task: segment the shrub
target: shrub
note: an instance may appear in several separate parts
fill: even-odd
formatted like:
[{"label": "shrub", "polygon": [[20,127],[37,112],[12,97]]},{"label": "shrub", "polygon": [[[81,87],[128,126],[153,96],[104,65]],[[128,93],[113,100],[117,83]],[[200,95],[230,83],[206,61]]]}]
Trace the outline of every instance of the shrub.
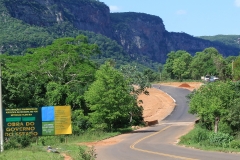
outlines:
[{"label": "shrub", "polygon": [[231,137],[230,135],[226,133],[219,132],[217,133],[211,133],[209,137],[209,141],[213,146],[224,147],[224,148],[229,147],[230,142],[234,139],[232,135]]},{"label": "shrub", "polygon": [[230,147],[234,149],[239,149],[240,147],[240,140],[234,140],[230,142]]},{"label": "shrub", "polygon": [[65,141],[65,137],[62,135],[58,136],[45,136],[39,137],[39,141],[41,142],[43,146],[56,145],[58,143],[63,143]]},{"label": "shrub", "polygon": [[218,131],[223,133],[232,134],[233,132],[233,131],[230,126],[230,125],[221,121],[220,120],[219,127]]},{"label": "shrub", "polygon": [[208,139],[209,135],[209,131],[198,126],[196,126],[193,130],[188,133],[188,134],[181,137],[181,141],[180,142],[184,144],[189,144],[200,143],[204,142]]},{"label": "shrub", "polygon": [[94,160],[96,157],[96,152],[94,148],[95,147],[93,147],[86,149],[85,149],[81,146],[79,146],[79,154],[78,154],[80,158],[80,159],[87,160]]},{"label": "shrub", "polygon": [[15,134],[13,134],[15,135],[10,137],[5,141],[4,146],[4,148],[5,150],[19,148],[24,148],[30,146],[30,145],[32,141],[32,136],[30,135],[20,135],[22,136]]},{"label": "shrub", "polygon": [[85,117],[82,110],[76,110],[72,112],[72,129],[73,135],[79,135],[83,133],[85,132],[83,131],[85,131],[91,127],[91,122],[90,124],[89,119],[86,115]]}]

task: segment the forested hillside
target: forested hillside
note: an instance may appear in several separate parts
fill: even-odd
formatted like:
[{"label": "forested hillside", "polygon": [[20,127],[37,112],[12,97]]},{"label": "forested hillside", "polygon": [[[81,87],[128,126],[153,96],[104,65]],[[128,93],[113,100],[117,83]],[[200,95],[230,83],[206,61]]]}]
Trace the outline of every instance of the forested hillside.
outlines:
[{"label": "forested hillside", "polygon": [[[54,39],[62,37],[75,37],[80,34],[87,35],[91,43],[98,43],[103,54],[98,58],[98,62],[102,62],[109,58],[119,62],[115,63],[118,67],[122,63],[137,63],[157,70],[159,63],[165,63],[167,56],[171,51],[184,50],[193,55],[197,52],[209,47],[214,47],[225,57],[232,55],[238,55],[240,50],[239,48],[205,40],[191,36],[185,33],[180,33],[168,32],[165,28],[163,21],[160,17],[143,13],[135,13],[131,12],[123,13],[110,13],[109,7],[102,2],[95,0],[80,0],[72,1],[61,0],[57,1],[51,0],[46,1],[42,0],[34,0],[30,1],[20,0],[0,0],[0,52],[3,53],[7,52],[11,55],[16,55],[23,54],[27,48],[45,46],[51,43]],[[105,43],[99,41],[101,36],[104,36],[100,39]]]},{"label": "forested hillside", "polygon": [[80,34],[85,34],[88,38],[90,43],[94,44],[98,44],[99,47],[102,54],[95,56],[91,57],[102,65],[107,59],[113,59],[118,67],[123,64],[133,63],[138,66],[142,71],[146,68],[151,68],[157,71],[158,63],[152,63],[151,60],[147,60],[140,57],[137,59],[129,56],[117,42],[100,34],[95,34],[97,33],[87,31],[79,30],[73,27],[69,22],[65,22],[48,27],[33,26],[25,23],[12,17],[7,14],[3,14],[0,17],[0,53],[7,53],[11,55],[23,55],[28,48],[32,48],[41,46],[45,46],[51,44],[53,40],[61,37],[75,37]]},{"label": "forested hillside", "polygon": [[202,36],[198,37],[206,40],[209,40],[216,43],[221,44],[222,44],[238,48],[240,48],[240,35],[218,35],[214,36]]}]

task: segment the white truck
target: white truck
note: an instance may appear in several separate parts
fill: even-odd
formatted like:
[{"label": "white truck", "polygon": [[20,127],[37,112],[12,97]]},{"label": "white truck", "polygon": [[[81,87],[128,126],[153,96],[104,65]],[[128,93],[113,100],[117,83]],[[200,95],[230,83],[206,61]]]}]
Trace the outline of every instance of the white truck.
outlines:
[{"label": "white truck", "polygon": [[219,78],[215,76],[205,75],[207,76],[202,76],[201,79],[206,82],[213,82],[219,80]]}]

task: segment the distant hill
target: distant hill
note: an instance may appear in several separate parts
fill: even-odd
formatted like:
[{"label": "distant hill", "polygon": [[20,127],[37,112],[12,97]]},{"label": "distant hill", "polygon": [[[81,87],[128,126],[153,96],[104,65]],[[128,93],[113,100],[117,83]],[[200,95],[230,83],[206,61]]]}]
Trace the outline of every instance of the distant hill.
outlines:
[{"label": "distant hill", "polygon": [[158,65],[151,62],[161,63],[165,63],[168,53],[172,51],[185,50],[192,54],[199,51],[203,51],[205,48],[212,47],[216,48],[219,52],[225,56],[234,55],[238,55],[240,50],[239,47],[230,46],[218,42],[214,42],[200,38],[191,36],[185,33],[168,32],[165,28],[164,24],[161,18],[156,16],[142,13],[127,12],[125,13],[110,13],[107,5],[97,0],[37,0],[0,0],[0,53],[8,52],[10,54],[23,54],[26,48],[44,46],[50,44],[54,39],[69,36],[73,37],[82,33],[89,36],[91,43],[98,43],[101,48],[103,54],[99,57],[94,58],[112,58],[119,61],[123,61],[123,63],[135,61],[144,65],[153,66]]},{"label": "distant hill", "polygon": [[200,38],[214,42],[219,44],[223,44],[229,46],[235,47],[236,48],[240,48],[240,35],[218,35],[214,36],[199,36],[199,38]]}]

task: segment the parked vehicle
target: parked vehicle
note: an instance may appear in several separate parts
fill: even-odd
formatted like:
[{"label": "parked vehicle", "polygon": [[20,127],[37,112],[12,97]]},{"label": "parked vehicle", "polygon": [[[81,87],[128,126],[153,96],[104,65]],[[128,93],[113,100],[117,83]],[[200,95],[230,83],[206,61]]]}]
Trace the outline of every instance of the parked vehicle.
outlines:
[{"label": "parked vehicle", "polygon": [[219,78],[215,76],[210,76],[209,82],[210,81],[211,82],[215,82],[215,81],[219,80]]},{"label": "parked vehicle", "polygon": [[214,82],[218,80],[219,80],[219,78],[215,76],[206,75],[206,76],[201,77],[202,80],[206,82]]},{"label": "parked vehicle", "polygon": [[208,75],[201,77],[202,80],[207,82],[210,81],[210,76]]}]

